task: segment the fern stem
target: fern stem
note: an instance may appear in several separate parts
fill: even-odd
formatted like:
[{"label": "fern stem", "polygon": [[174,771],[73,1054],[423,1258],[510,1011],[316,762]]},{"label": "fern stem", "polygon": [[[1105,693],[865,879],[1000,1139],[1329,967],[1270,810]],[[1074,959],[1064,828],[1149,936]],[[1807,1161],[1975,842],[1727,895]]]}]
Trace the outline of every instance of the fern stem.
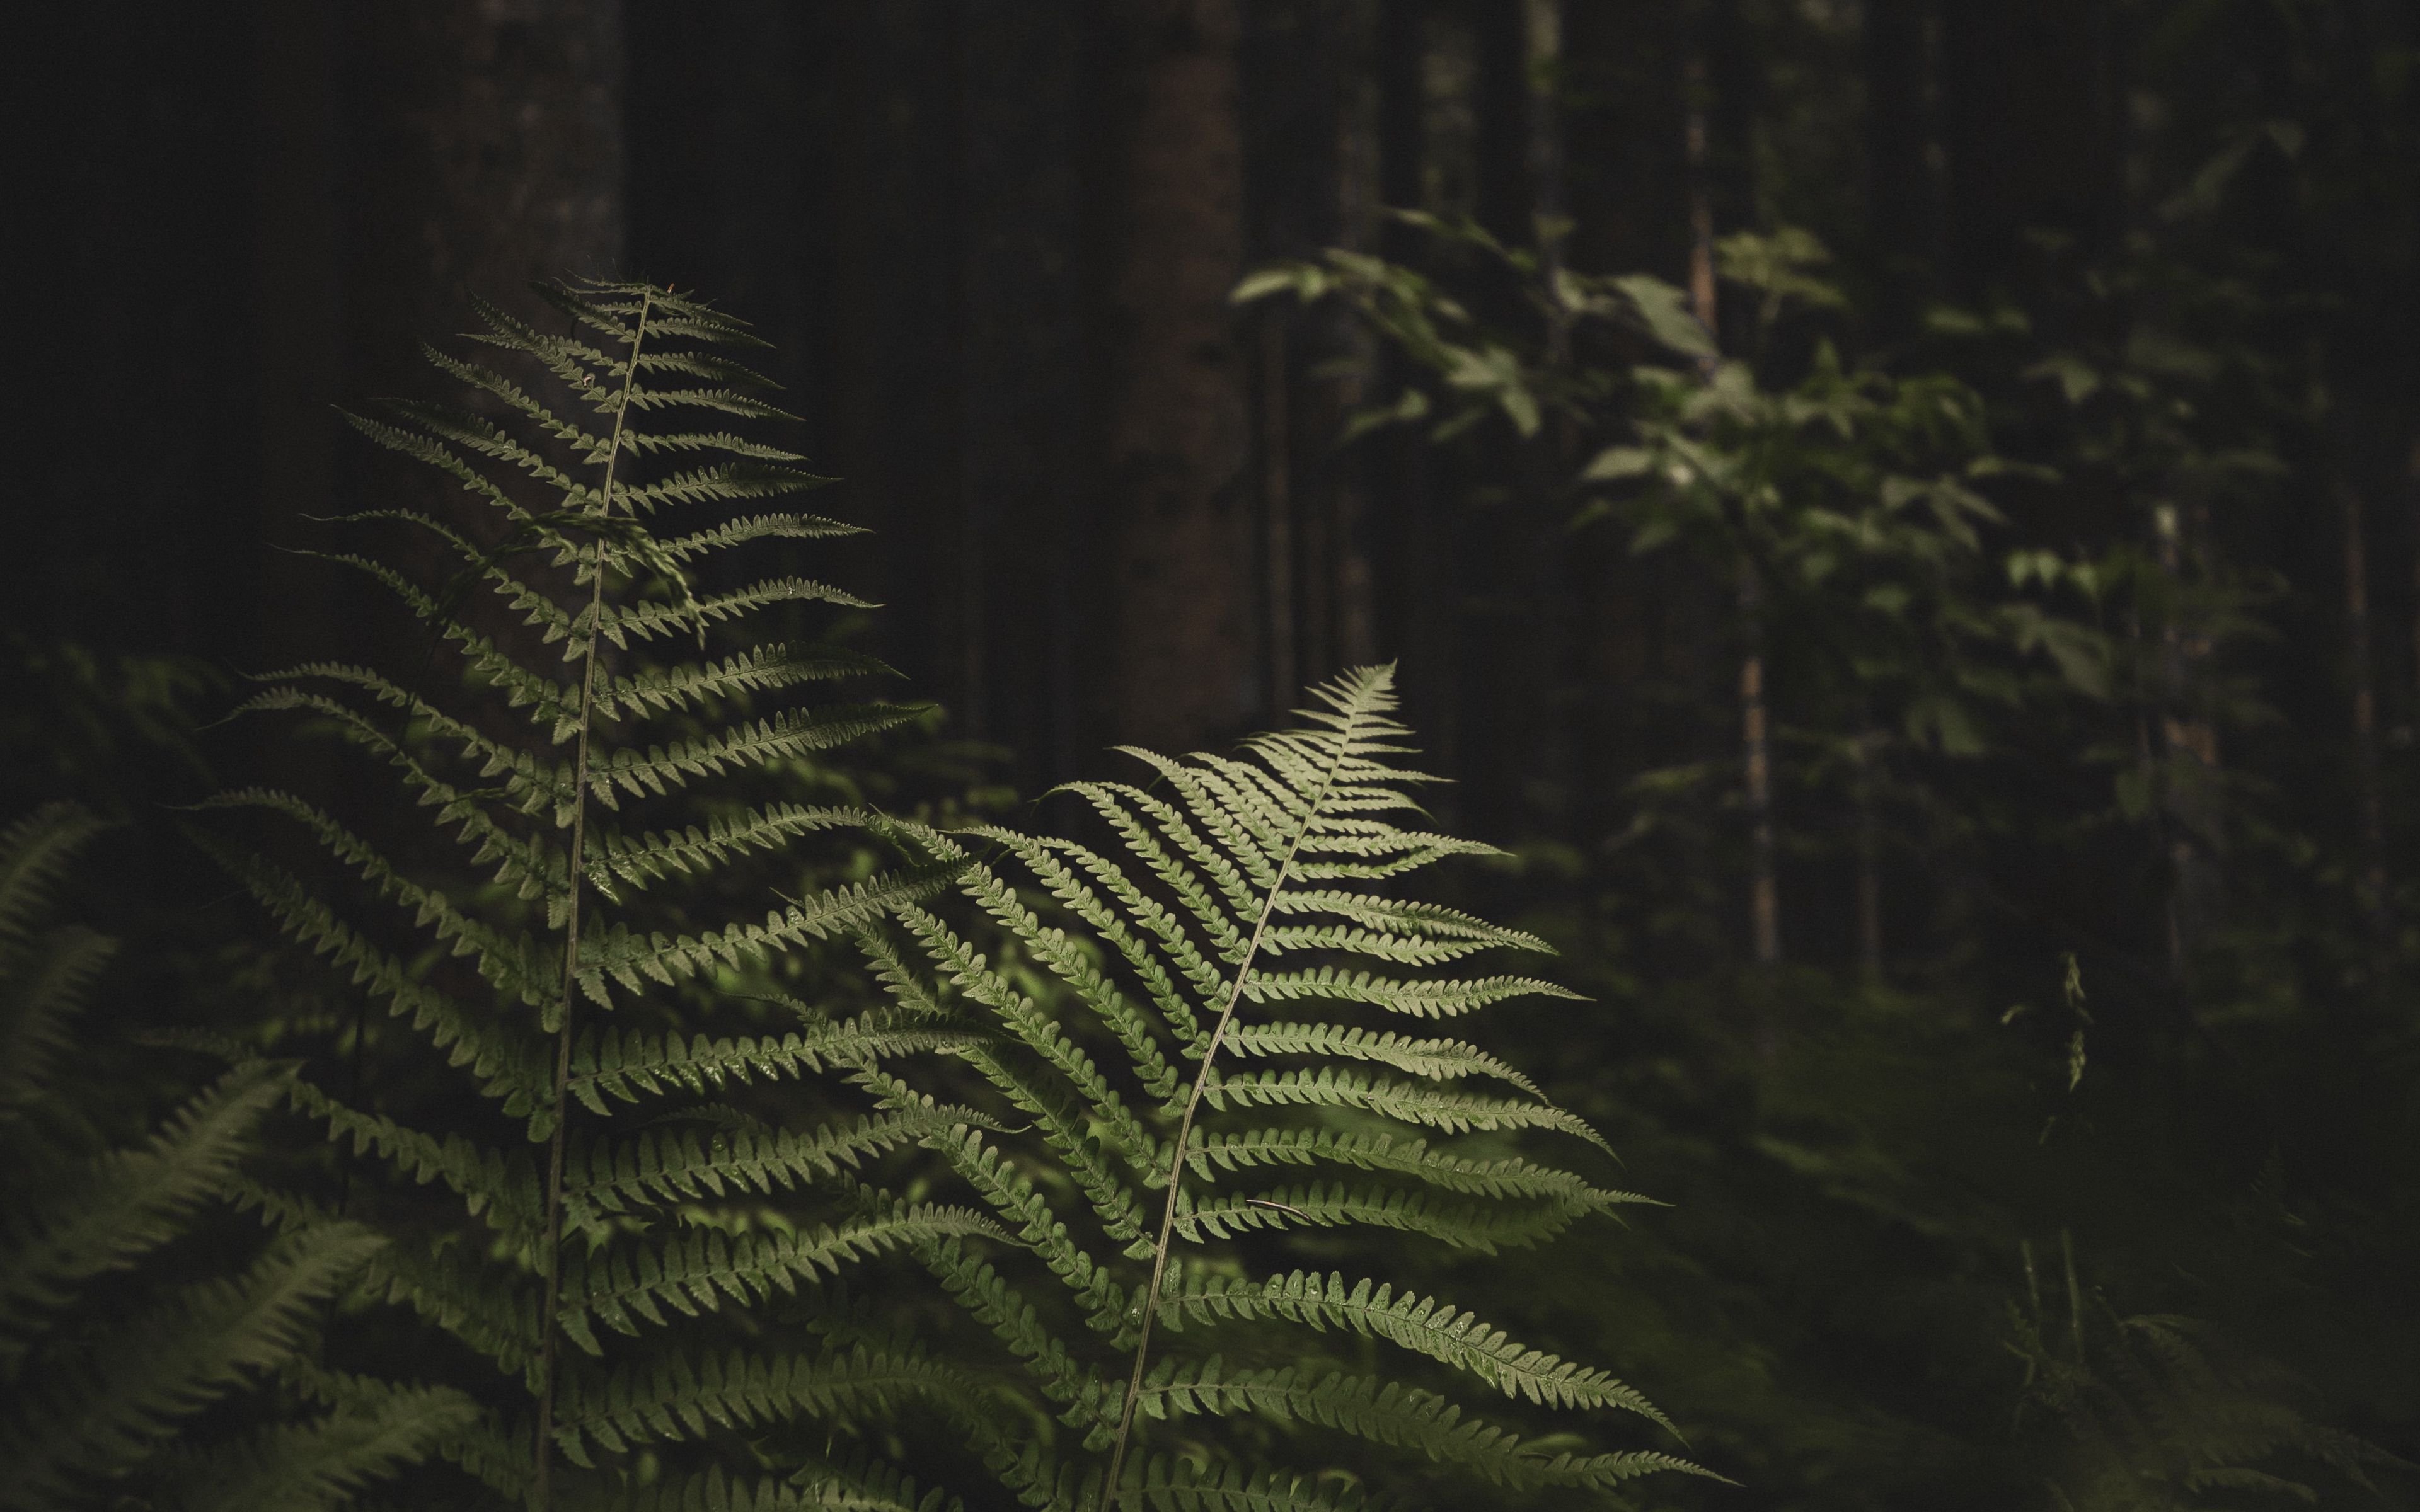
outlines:
[{"label": "fern stem", "polygon": [[[567,862],[564,962],[550,1129],[545,1221],[539,1242],[545,1246],[545,1305],[540,1319],[540,1353],[531,1501],[535,1512],[551,1512],[561,1286],[561,1233],[574,1004],[576,996],[585,829],[594,702],[608,546],[601,534],[597,542],[577,724],[570,841]],[[630,334],[630,345],[596,512],[599,517],[610,516],[614,478],[640,355],[654,301],[645,295]]]},{"label": "fern stem", "polygon": [[1339,758],[1323,778],[1320,788],[1305,810],[1266,892],[1207,1042],[1174,1137],[1162,1215],[1141,1315],[1134,1361],[1102,1496],[1105,1512],[1114,1512],[1121,1499],[1120,1481],[1147,1367],[1148,1350],[1171,1245],[1182,1174],[1188,1154],[1190,1134],[1225,1033],[1234,1014],[1278,898],[1283,891],[1302,843],[1333,786],[1356,733],[1351,721],[1339,733]]}]

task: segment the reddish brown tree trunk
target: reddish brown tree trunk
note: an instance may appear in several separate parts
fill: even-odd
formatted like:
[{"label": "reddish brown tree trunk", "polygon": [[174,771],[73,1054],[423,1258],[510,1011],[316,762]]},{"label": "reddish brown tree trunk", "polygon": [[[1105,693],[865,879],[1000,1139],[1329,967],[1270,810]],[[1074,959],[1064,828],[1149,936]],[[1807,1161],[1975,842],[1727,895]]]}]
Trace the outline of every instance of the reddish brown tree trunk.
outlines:
[{"label": "reddish brown tree trunk", "polygon": [[1109,527],[1114,535],[1115,611],[1111,723],[1120,739],[1171,750],[1200,747],[1235,733],[1252,704],[1248,652],[1249,532],[1243,483],[1249,445],[1245,386],[1227,296],[1242,271],[1242,171],[1237,103],[1238,0],[1140,0],[1116,8],[1112,77],[1120,116],[1112,174],[1106,363]]}]

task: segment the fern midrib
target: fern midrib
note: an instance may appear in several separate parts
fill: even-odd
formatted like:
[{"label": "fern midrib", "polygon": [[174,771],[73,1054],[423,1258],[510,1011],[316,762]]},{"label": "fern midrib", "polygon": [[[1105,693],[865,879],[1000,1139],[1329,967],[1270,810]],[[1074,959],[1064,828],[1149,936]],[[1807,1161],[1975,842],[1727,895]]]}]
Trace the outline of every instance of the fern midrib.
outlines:
[{"label": "fern midrib", "polygon": [[[548,1166],[547,1208],[540,1242],[545,1247],[545,1306],[542,1314],[536,1429],[534,1435],[532,1501],[538,1512],[551,1512],[556,1384],[562,1273],[560,1234],[563,1214],[567,1100],[573,1042],[573,1013],[577,983],[588,781],[608,547],[602,536],[597,539],[577,721],[571,825],[567,865],[563,986],[559,1010]],[[608,518],[638,364],[654,302],[652,291],[644,295],[634,325],[595,515]]]},{"label": "fern midrib", "polygon": [[1114,1509],[1121,1500],[1120,1479],[1146,1373],[1148,1352],[1178,1213],[1178,1196],[1192,1129],[1227,1028],[1240,1003],[1279,897],[1283,892],[1298,852],[1344,764],[1357,724],[1357,714],[1338,732],[1338,758],[1323,777],[1321,786],[1306,808],[1263,899],[1243,955],[1207,1041],[1176,1133],[1151,1275],[1146,1289],[1135,1354],[1103,1493],[1105,1507]]}]

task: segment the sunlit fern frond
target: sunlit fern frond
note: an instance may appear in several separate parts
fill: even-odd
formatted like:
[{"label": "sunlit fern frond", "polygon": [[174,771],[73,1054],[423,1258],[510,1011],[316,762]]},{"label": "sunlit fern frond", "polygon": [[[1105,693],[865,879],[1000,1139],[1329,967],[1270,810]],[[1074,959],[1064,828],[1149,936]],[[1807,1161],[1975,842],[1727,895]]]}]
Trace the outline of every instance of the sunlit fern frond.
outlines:
[{"label": "sunlit fern frond", "polygon": [[[0,1507],[57,1512],[131,1504],[176,1507],[235,1504],[281,1511],[334,1507],[350,1489],[429,1453],[435,1442],[471,1418],[473,1403],[448,1389],[296,1397],[278,1386],[306,1375],[328,1298],[353,1281],[382,1246],[362,1225],[303,1220],[262,1243],[256,1231],[211,1236],[229,1254],[215,1273],[200,1232],[229,1216],[240,1162],[260,1146],[262,1119],[287,1095],[292,1070],[255,1059],[240,1063],[195,1094],[135,1147],[111,1149],[84,1112],[100,1087],[113,1103],[125,1095],[73,1032],[87,991],[113,947],[89,930],[43,923],[48,892],[101,826],[79,809],[56,804],[0,831],[0,1042],[10,1046],[0,1121]],[[211,1500],[223,1485],[243,1489],[240,1504]]]},{"label": "sunlit fern frond", "polygon": [[[956,924],[940,904],[910,903],[862,943],[903,1011],[923,1022],[981,1025],[985,1036],[953,1048],[1006,1104],[993,1131],[970,1127],[934,1146],[1023,1246],[992,1257],[982,1237],[926,1247],[924,1260],[1067,1430],[1055,1453],[1054,1506],[1311,1508],[1355,1504],[1347,1487],[1407,1482],[1465,1505],[1509,1494],[1605,1495],[1635,1476],[1697,1468],[1659,1451],[1573,1449],[1570,1416],[1618,1413],[1669,1430],[1643,1396],[1606,1372],[1528,1348],[1452,1304],[1331,1269],[1262,1268],[1289,1250],[1412,1233],[1477,1254],[1531,1242],[1640,1198],[1518,1150],[1525,1135],[1558,1135],[1593,1162],[1610,1159],[1594,1130],[1545,1100],[1528,1075],[1461,1033],[1433,1031],[1512,997],[1574,998],[1543,978],[1455,967],[1485,953],[1545,949],[1534,936],[1403,895],[1403,881],[1434,862],[1490,849],[1422,828],[1389,669],[1373,667],[1324,686],[1295,728],[1248,742],[1239,755],[1171,759],[1139,750],[1148,781],[1070,784],[1109,842],[988,829],[908,832],[933,859],[963,865],[958,887],[980,918]],[[1347,1335],[1384,1345],[1376,1375],[1349,1366],[1332,1345]],[[1303,1457],[1328,1473],[1255,1470]],[[894,1099],[903,1086],[869,1072],[866,1083]]]},{"label": "sunlit fern frond", "polygon": [[[918,711],[881,701],[784,702],[888,668],[800,632],[804,611],[871,607],[801,569],[794,554],[857,528],[783,502],[829,483],[743,424],[784,418],[746,355],[763,343],[711,305],[649,284],[585,282],[539,288],[552,316],[537,323],[482,302],[479,355],[428,354],[470,403],[392,402],[348,419],[370,441],[424,466],[464,504],[383,503],[336,522],[405,544],[323,553],[423,638],[428,670],[319,658],[265,679],[239,713],[300,720],[346,760],[384,772],[395,799],[362,817],[320,797],[260,786],[225,793],[210,806],[275,824],[308,845],[240,845],[222,824],[203,841],[293,942],[325,960],[355,1011],[285,1099],[344,1151],[321,1181],[256,1182],[245,1196],[284,1226],[357,1213],[394,1241],[367,1260],[348,1304],[398,1308],[432,1335],[489,1411],[444,1445],[470,1481],[421,1488],[427,1496],[550,1505],[636,1495],[630,1446],[678,1444],[647,1494],[669,1505],[782,1505],[716,1470],[752,1471],[762,1456],[736,1444],[799,1433],[798,1420],[889,1403],[847,1350],[816,1350],[812,1297],[840,1272],[882,1256],[1000,1230],[987,1214],[884,1196],[875,1166],[983,1115],[910,1099],[871,1111],[839,1079],[884,1057],[941,1048],[946,1038],[878,1004],[851,1014],[780,1003],[800,949],[859,932],[947,880],[946,863],[881,872],[846,783],[819,764],[833,748],[900,725]],[[799,1093],[822,1074],[839,1098]]]}]

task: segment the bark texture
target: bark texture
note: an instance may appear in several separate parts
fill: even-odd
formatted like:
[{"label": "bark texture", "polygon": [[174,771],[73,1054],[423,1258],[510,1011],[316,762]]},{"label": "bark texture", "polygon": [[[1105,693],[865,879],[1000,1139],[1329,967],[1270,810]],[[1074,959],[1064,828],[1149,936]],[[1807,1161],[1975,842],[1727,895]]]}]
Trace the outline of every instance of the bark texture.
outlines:
[{"label": "bark texture", "polygon": [[1227,296],[1242,272],[1242,167],[1236,54],[1240,27],[1238,0],[1146,0],[1115,8],[1110,81],[1119,125],[1109,187],[1110,264],[1105,333],[1109,526],[1115,538],[1116,626],[1112,695],[1118,738],[1168,750],[1199,748],[1239,730],[1253,705],[1247,632],[1249,595],[1245,381]]}]

